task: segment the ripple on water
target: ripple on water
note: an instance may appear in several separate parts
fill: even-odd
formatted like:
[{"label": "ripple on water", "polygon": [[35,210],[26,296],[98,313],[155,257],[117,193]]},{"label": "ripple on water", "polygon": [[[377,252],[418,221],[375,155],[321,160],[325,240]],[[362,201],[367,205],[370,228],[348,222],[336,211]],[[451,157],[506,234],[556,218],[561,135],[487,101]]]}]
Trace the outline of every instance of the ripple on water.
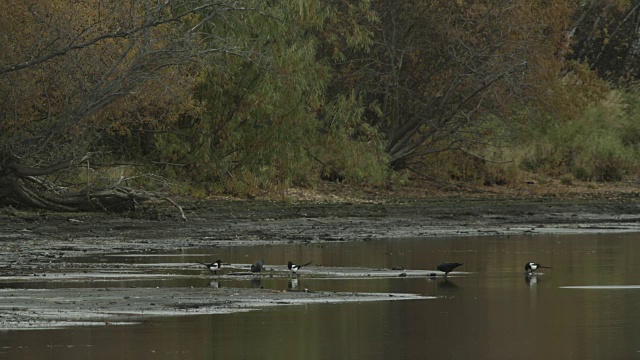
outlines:
[{"label": "ripple on water", "polygon": [[563,286],[559,288],[566,289],[584,289],[603,290],[607,290],[628,289],[640,289],[640,285],[595,285],[591,286]]}]

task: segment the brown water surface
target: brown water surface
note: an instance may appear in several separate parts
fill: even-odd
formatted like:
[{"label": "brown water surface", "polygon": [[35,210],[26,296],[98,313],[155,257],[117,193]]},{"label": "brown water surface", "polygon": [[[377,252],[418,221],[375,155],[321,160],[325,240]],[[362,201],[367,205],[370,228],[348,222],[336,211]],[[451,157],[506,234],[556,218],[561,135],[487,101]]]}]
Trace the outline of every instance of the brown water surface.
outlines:
[{"label": "brown water surface", "polygon": [[[448,279],[416,277],[323,279],[305,276],[304,269],[298,280],[264,277],[258,285],[247,280],[220,280],[220,285],[227,287],[259,286],[282,290],[292,287],[329,291],[402,292],[437,296],[436,300],[424,300],[288,306],[237,314],[156,318],[132,325],[0,332],[0,359],[247,359],[251,357],[266,359],[637,359],[640,355],[640,234],[622,234],[444,238],[440,239],[413,239],[343,243],[216,248],[213,255],[210,250],[181,252],[142,257],[117,255],[104,261],[139,263],[189,262],[220,257],[230,263],[249,263],[263,257],[268,264],[284,264],[290,259],[299,262],[314,261],[314,265],[352,267],[434,269],[438,262],[461,261],[463,274],[452,273]],[[210,286],[211,280],[195,276],[172,280],[136,280],[135,286]],[[535,261],[554,268],[538,270],[542,273],[531,278],[524,275],[524,263]],[[18,286],[39,288],[48,283],[27,282]],[[106,286],[104,282],[98,284],[74,282],[76,287]],[[107,286],[131,286],[131,282],[114,282]]]}]

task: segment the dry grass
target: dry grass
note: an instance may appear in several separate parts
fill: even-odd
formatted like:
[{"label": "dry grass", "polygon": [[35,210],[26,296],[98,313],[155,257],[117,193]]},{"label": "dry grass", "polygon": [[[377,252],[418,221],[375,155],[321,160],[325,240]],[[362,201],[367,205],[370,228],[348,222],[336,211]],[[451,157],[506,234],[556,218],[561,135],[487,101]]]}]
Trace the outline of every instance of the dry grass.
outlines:
[{"label": "dry grass", "polygon": [[[474,186],[458,183],[437,183],[416,179],[412,179],[408,184],[400,186],[386,187],[356,186],[348,184],[326,183],[321,184],[313,189],[305,188],[288,188],[285,193],[287,201],[296,202],[300,201],[311,202],[345,203],[402,202],[424,201],[441,198],[465,198],[469,199],[498,198],[527,198],[587,199],[603,199],[640,198],[640,181],[631,181],[612,183],[602,183],[574,181],[570,184],[563,183],[560,179],[544,180],[538,180],[532,179],[525,182],[503,186]],[[281,200],[280,195],[273,196],[267,195],[261,199]]]}]

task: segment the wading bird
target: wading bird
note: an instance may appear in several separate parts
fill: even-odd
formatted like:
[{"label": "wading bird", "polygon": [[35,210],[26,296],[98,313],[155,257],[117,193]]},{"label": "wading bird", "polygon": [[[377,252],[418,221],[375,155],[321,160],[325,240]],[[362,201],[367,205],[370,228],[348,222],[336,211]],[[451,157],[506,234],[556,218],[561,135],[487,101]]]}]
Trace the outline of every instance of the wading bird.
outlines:
[{"label": "wading bird", "polygon": [[444,272],[446,277],[448,273],[452,271],[456,268],[464,264],[460,263],[450,262],[446,262],[438,265],[437,268],[440,271]]},{"label": "wading bird", "polygon": [[291,275],[296,274],[297,274],[298,270],[303,267],[311,264],[313,262],[310,262],[300,265],[293,264],[291,261],[288,261],[288,268],[291,272]]},{"label": "wading bird", "polygon": [[220,267],[221,269],[222,261],[219,259],[212,263],[205,263],[197,261],[196,262],[205,266],[215,275],[218,269],[219,271]]},{"label": "wading bird", "polygon": [[251,265],[251,272],[258,273],[256,272],[261,272],[264,265],[264,259],[263,261],[262,259]]},{"label": "wading bird", "polygon": [[552,267],[543,266],[537,263],[533,262],[527,262],[525,266],[525,271],[530,274],[533,274],[539,268],[550,268]]}]

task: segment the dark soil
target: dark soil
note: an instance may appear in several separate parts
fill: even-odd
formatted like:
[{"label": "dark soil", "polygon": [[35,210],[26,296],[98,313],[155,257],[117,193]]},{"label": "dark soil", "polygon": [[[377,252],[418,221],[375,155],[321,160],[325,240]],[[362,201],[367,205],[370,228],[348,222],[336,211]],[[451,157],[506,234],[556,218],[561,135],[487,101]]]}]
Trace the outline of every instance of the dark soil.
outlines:
[{"label": "dark soil", "polygon": [[203,248],[218,245],[248,245],[269,242],[311,242],[360,241],[381,238],[407,238],[444,236],[530,234],[555,232],[640,231],[640,200],[636,197],[624,197],[615,199],[516,199],[510,198],[492,199],[433,198],[399,202],[355,203],[318,203],[306,202],[287,204],[265,201],[196,201],[184,208],[188,221],[182,221],[179,213],[172,207],[149,209],[130,214],[78,213],[28,213],[5,209],[0,215],[0,271],[1,275],[14,275],[26,271],[34,271],[41,267],[51,267],[65,258],[104,253],[195,248]]}]

